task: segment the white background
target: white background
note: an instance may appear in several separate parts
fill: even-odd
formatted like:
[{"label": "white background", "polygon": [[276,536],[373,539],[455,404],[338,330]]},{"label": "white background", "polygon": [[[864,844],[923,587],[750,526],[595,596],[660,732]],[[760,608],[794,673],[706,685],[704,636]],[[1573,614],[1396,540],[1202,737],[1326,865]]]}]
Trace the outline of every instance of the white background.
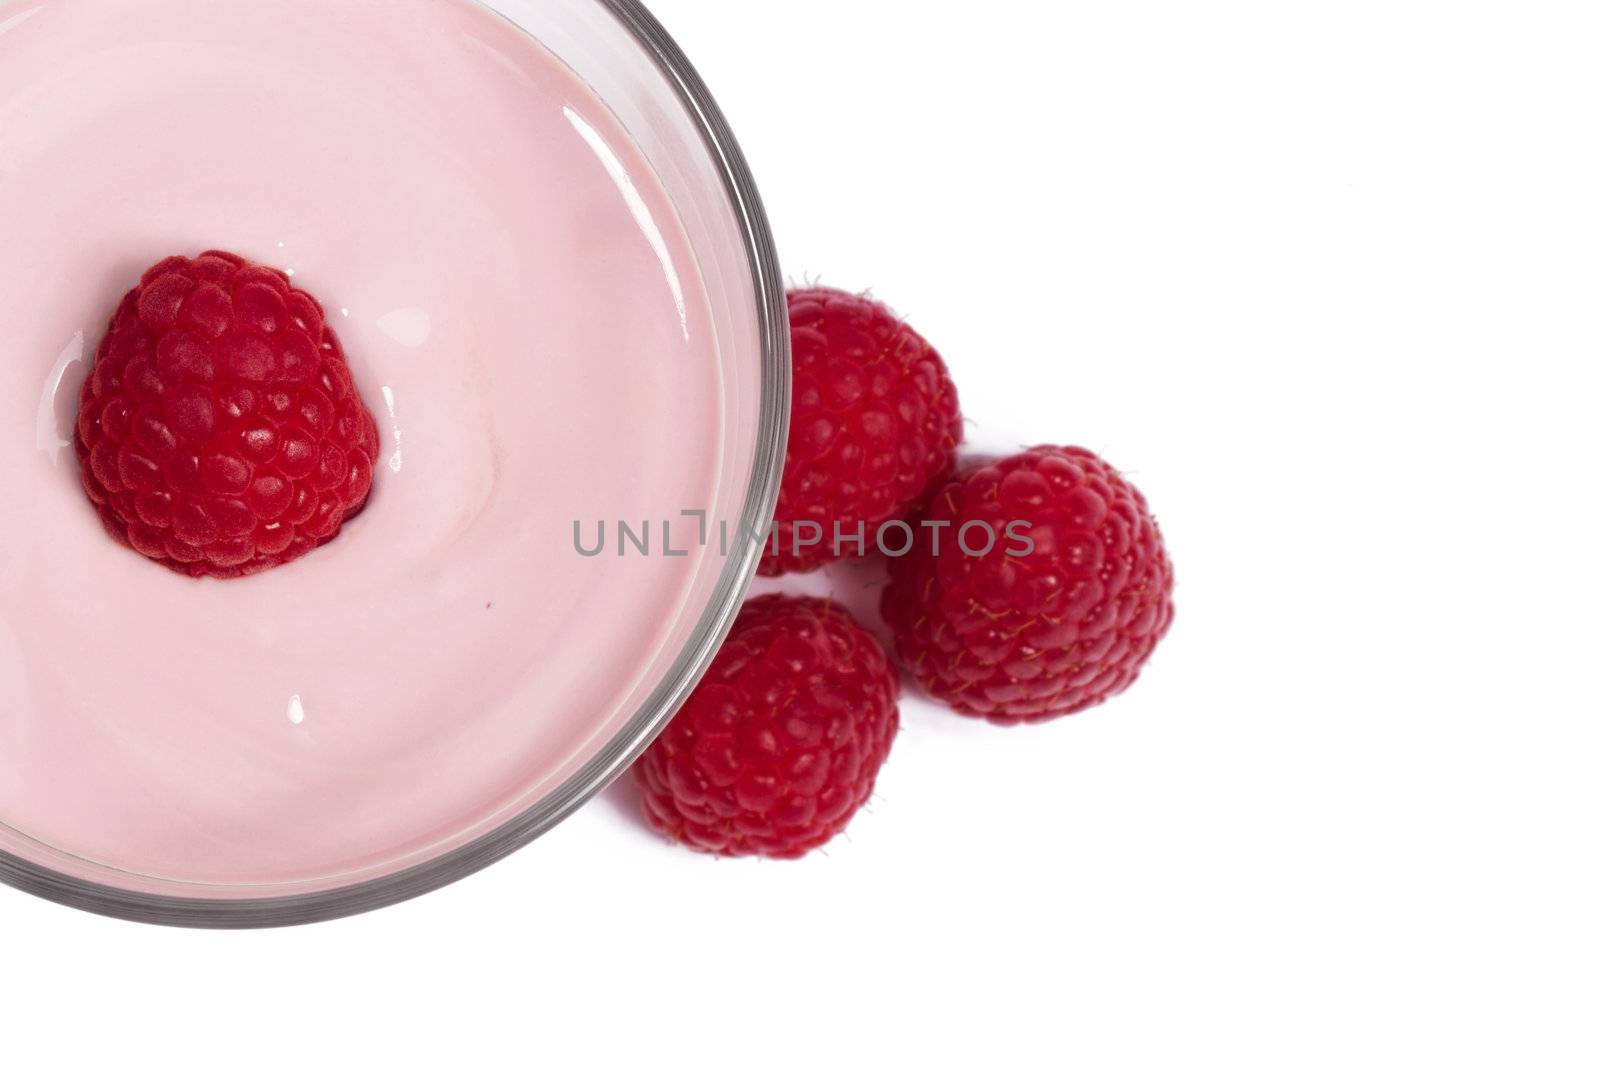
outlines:
[{"label": "white background", "polygon": [[904,728],[873,804],[826,853],[797,864],[719,862],[662,846],[634,822],[625,792],[602,798],[528,851],[433,897],[324,927],[230,935],[139,928],[0,893],[0,1019],[7,1063],[573,1063],[1592,1064],[1600,1060],[1596,848],[1600,703],[1596,697],[1595,359],[1600,355],[1600,38],[1586,5],[1348,0],[1332,3],[823,0],[655,0],[740,131],[767,198],[788,271],[887,298],[946,353],[978,440],[1078,443],[1100,450],[1146,490],[1164,527],[1180,578],[1177,625],[1135,691],[1079,719],[1006,732],[908,700]]}]

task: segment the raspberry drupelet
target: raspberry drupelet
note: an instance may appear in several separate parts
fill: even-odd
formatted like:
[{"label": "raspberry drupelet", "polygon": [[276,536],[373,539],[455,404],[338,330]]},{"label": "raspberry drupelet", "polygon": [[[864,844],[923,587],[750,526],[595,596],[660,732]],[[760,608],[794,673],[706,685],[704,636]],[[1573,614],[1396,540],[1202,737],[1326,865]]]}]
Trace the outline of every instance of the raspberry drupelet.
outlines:
[{"label": "raspberry drupelet", "polygon": [[171,257],[152,267],[118,306],[81,393],[75,440],[84,489],[113,539],[186,576],[234,578],[281,566],[332,539],[368,502],[379,446],[377,424],[354,383],[342,349],[319,304],[281,273],[226,252],[210,251],[195,258]]}]

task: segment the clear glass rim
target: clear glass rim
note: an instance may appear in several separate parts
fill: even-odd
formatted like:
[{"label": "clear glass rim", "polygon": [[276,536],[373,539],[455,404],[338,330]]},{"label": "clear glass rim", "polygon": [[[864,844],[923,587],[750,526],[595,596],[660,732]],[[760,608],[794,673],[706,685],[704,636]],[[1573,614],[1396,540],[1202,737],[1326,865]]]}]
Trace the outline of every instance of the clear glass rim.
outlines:
[{"label": "clear glass rim", "polygon": [[719,107],[682,51],[639,0],[595,0],[627,29],[668,79],[711,154],[740,227],[754,284],[762,355],[762,376],[758,435],[742,520],[707,611],[663,680],[619,733],[559,788],[500,827],[445,854],[402,871],[349,886],[303,894],[248,900],[188,898],[120,890],[68,876],[0,851],[0,883],[70,907],[131,921],[196,928],[259,928],[320,922],[378,909],[431,892],[493,864],[550,830],[621,775],[660,733],[706,671],[732,625],[760,561],[766,527],[776,502],[789,423],[790,353],[785,291],[769,223],[746,161]]}]

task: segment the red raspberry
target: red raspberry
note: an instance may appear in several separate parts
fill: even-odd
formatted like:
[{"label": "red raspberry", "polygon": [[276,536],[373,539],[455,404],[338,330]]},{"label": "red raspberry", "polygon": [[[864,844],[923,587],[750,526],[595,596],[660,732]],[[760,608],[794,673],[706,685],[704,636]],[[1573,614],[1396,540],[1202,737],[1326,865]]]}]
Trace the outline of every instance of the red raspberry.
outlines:
[{"label": "red raspberry", "polygon": [[[921,528],[910,553],[890,561],[890,584],[883,597],[883,615],[895,633],[898,655],[927,692],[963,713],[1005,724],[1043,721],[1085,710],[1128,688],[1169,627],[1173,616],[1173,574],[1160,533],[1141,494],[1106,463],[1084,449],[1046,446],[959,473],[936,493],[925,521],[942,524],[937,551],[931,526]],[[997,535],[992,549],[986,529]]]},{"label": "red raspberry", "polygon": [[[774,542],[762,559],[762,574],[811,571],[835,557],[835,528],[847,538],[863,534],[863,549],[870,552],[884,523],[905,519],[951,469],[964,432],[956,390],[937,351],[881,303],[833,289],[815,288],[788,293],[793,347],[793,421],[773,532]],[[853,541],[843,546],[845,553],[858,552]]]},{"label": "red raspberry", "polygon": [[898,678],[878,641],[842,608],[828,600],[770,595],[748,601],[708,674],[667,729],[635,766],[647,821],[663,835],[701,851],[728,856],[758,855],[796,859],[837,835],[870,796],[898,729]]},{"label": "red raspberry", "polygon": [[352,380],[342,349],[316,300],[290,285],[287,275],[214,250],[194,259],[171,257],[154,266],[120,304],[82,391],[75,443],[84,488],[112,538],[183,574],[226,578],[252,574],[291,561],[334,537],[367,502],[379,448],[377,425]]}]

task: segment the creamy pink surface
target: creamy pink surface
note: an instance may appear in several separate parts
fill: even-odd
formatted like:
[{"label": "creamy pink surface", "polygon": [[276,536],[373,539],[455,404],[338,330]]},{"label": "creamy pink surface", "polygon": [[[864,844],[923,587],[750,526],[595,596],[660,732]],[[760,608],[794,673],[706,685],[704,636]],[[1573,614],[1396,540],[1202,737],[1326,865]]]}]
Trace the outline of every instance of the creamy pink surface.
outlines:
[{"label": "creamy pink surface", "polygon": [[[0,779],[0,849],[82,876],[179,895],[271,895],[344,885],[443,852],[549,791],[633,709],[680,639],[691,581],[711,556],[581,559],[572,546],[572,522],[668,517],[716,498],[723,429],[721,376],[703,287],[673,208],[624,132],[578,80],[514,27],[464,0],[0,0]],[[285,569],[237,582],[184,580],[108,541],[78,488],[69,438],[77,387],[117,298],[159,257],[217,246],[287,269],[326,305],[385,439],[372,506],[335,542]]]}]

